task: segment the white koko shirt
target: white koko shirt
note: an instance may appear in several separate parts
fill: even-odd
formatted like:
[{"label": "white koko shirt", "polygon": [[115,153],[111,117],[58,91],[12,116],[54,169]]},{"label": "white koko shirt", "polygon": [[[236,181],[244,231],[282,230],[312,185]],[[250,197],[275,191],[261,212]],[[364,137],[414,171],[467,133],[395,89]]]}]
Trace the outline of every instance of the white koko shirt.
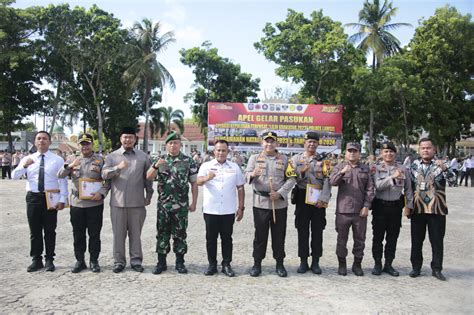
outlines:
[{"label": "white koko shirt", "polygon": [[[67,178],[59,179],[57,175],[59,170],[64,166],[64,160],[57,155],[49,151],[46,151],[44,159],[44,189],[49,190],[60,189],[60,198],[59,202],[66,202],[68,195],[68,185]],[[20,163],[16,169],[12,173],[12,179],[18,179],[23,175],[27,174],[26,191],[38,192],[38,188],[39,172],[41,160],[40,153],[36,152],[21,159]],[[27,168],[23,167],[29,157],[35,162]]]},{"label": "white koko shirt", "polygon": [[237,209],[236,187],[244,185],[245,181],[243,174],[239,166],[235,162],[226,161],[221,164],[216,159],[203,163],[200,168],[198,173],[198,177],[203,176],[207,176],[211,171],[217,175],[214,178],[203,185],[203,212],[207,214],[220,215],[235,214]]}]

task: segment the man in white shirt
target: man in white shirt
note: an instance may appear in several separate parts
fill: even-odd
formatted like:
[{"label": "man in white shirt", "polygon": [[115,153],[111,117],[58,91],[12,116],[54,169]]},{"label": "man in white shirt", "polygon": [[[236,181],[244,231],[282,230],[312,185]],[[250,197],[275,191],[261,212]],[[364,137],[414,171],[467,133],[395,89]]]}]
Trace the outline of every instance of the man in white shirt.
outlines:
[{"label": "man in white shirt", "polygon": [[[13,172],[13,179],[19,179],[23,174],[27,176],[26,188],[27,216],[30,229],[30,236],[31,246],[30,255],[33,261],[31,265],[27,268],[27,272],[32,272],[37,271],[43,268],[42,254],[43,252],[43,230],[44,232],[45,256],[46,263],[44,266],[46,271],[54,271],[55,267],[53,263],[55,252],[57,217],[57,212],[63,209],[67,201],[68,192],[67,179],[58,179],[57,174],[64,164],[63,159],[48,150],[51,144],[51,137],[49,133],[45,131],[39,131],[35,137],[35,145],[38,151],[31,155],[22,158],[19,165]],[[48,209],[46,201],[46,192],[54,190],[59,192],[59,201],[52,209]]]},{"label": "man in white shirt", "polygon": [[[216,159],[203,163],[198,173],[197,184],[203,187],[203,208],[204,218],[206,225],[206,242],[209,265],[204,275],[214,275],[217,271],[217,240],[219,233],[221,238],[222,254],[223,258],[222,263],[222,272],[230,277],[236,276],[230,265],[232,258],[232,239],[233,225],[235,220],[239,221],[243,218],[245,194],[244,189],[245,180],[242,172],[239,166],[235,163],[227,160],[227,156],[229,152],[228,142],[224,140],[216,141],[214,150],[215,158]],[[238,208],[236,201],[236,190],[238,197]]]}]

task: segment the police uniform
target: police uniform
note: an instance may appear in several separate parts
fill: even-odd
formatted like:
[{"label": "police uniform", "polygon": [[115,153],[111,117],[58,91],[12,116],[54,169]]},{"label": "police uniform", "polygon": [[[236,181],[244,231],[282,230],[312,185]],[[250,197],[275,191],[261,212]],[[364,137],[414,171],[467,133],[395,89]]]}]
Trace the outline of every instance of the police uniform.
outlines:
[{"label": "police uniform", "polygon": [[[314,273],[320,274],[319,260],[322,255],[323,249],[323,231],[326,225],[326,208],[331,196],[331,187],[329,183],[329,176],[331,165],[329,160],[322,162],[318,154],[307,156],[306,152],[294,155],[291,161],[297,176],[296,189],[294,190],[296,199],[295,218],[295,226],[298,232],[298,255],[301,260],[301,264],[297,271],[302,274],[308,270],[307,258],[309,257],[309,242],[311,246],[312,263],[311,268]],[[307,190],[308,187],[319,191],[318,201],[322,207],[318,207],[313,203],[306,200]],[[319,141],[319,137],[317,133],[313,132],[308,132],[305,136],[305,140],[311,139]],[[307,165],[310,167],[304,172],[301,170]]]},{"label": "police uniform", "polygon": [[[403,206],[413,210],[413,196],[410,173],[404,166],[395,162],[391,165],[381,162],[373,165],[370,172],[373,173],[375,188],[375,198],[372,204],[372,223],[373,233],[372,252],[375,264],[372,274],[379,276],[383,270],[393,276],[398,276],[399,273],[391,266],[395,256],[397,241],[400,232]],[[394,144],[389,142],[382,144],[382,149],[389,149],[396,153],[396,148]],[[392,178],[392,174],[398,169],[401,173],[401,176],[397,178]],[[383,254],[385,258],[385,265],[382,271],[382,261]],[[383,243],[384,237],[386,242],[384,250]]]},{"label": "police uniform", "polygon": [[[157,169],[154,164],[153,166],[157,171],[157,189],[158,193],[157,216],[157,240],[156,251],[158,254],[158,264],[154,274],[161,273],[162,270],[166,270],[166,256],[170,251],[170,238],[173,237],[173,251],[176,255],[176,269],[181,273],[187,272],[184,266],[184,256],[187,252],[186,232],[188,224],[189,200],[188,196],[189,190],[189,183],[196,183],[197,179],[198,168],[193,158],[180,152],[176,157],[169,154],[164,157],[166,164],[159,165]],[[173,132],[165,140],[166,143],[173,140],[181,140],[179,134]]]},{"label": "police uniform", "polygon": [[[70,168],[69,163],[65,163],[63,168],[58,171],[58,178],[65,178],[70,175],[72,186],[70,200],[70,220],[73,228],[74,248],[75,257],[77,261],[76,265],[72,270],[73,274],[86,268],[84,257],[86,249],[86,230],[89,236],[89,249],[91,268],[94,272],[99,272],[100,268],[98,264],[98,260],[101,247],[100,233],[102,227],[103,217],[104,199],[110,188],[109,181],[103,181],[101,174],[104,163],[104,159],[93,152],[89,157],[82,156],[80,165]],[[80,186],[90,183],[100,183],[101,187],[97,192],[102,195],[102,199],[97,201],[91,200],[90,196],[80,195]],[[92,135],[85,134],[79,138],[78,143],[93,143]]]},{"label": "police uniform", "polygon": [[[285,257],[285,252],[284,247],[286,232],[287,211],[288,203],[287,197],[295,183],[296,179],[296,175],[286,156],[278,153],[272,156],[262,153],[252,155],[249,159],[245,174],[253,188],[253,211],[255,231],[255,237],[253,243],[253,257],[255,262],[254,267],[251,272],[251,276],[258,276],[261,272],[261,261],[265,258],[269,229],[271,230],[272,240],[273,257],[277,262],[277,273],[281,276],[287,276],[283,266],[283,261]],[[270,198],[270,177],[272,181],[272,188],[280,194],[281,198],[274,201],[274,205],[276,217],[276,223],[273,219],[272,202]],[[272,139],[277,142],[277,137],[276,133],[270,131],[262,135],[263,140]],[[262,170],[262,175],[255,177],[251,176],[256,167]]]}]

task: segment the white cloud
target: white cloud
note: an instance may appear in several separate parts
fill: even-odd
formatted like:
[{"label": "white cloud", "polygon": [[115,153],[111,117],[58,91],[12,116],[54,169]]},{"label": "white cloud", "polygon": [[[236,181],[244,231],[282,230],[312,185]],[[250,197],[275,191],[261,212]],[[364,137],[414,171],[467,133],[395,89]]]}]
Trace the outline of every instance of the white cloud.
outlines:
[{"label": "white cloud", "polygon": [[176,35],[176,39],[179,41],[184,41],[189,43],[193,45],[199,45],[201,44],[203,40],[203,36],[201,31],[191,26],[186,26],[183,28],[178,29],[175,33]]}]

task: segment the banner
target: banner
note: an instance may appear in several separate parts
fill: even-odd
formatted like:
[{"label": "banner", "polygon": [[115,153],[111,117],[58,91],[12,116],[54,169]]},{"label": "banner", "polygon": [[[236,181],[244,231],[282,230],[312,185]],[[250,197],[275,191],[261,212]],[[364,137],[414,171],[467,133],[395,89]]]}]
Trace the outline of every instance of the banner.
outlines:
[{"label": "banner", "polygon": [[278,150],[284,152],[303,152],[304,136],[307,131],[314,131],[318,133],[320,138],[317,152],[329,152],[340,154],[342,137],[342,121],[343,105],[297,104],[238,103],[225,103],[209,102],[208,107],[208,149],[213,149],[215,141],[221,139],[228,141],[232,150],[243,151],[261,151],[261,140],[260,135],[265,131],[271,130],[278,134]]}]

